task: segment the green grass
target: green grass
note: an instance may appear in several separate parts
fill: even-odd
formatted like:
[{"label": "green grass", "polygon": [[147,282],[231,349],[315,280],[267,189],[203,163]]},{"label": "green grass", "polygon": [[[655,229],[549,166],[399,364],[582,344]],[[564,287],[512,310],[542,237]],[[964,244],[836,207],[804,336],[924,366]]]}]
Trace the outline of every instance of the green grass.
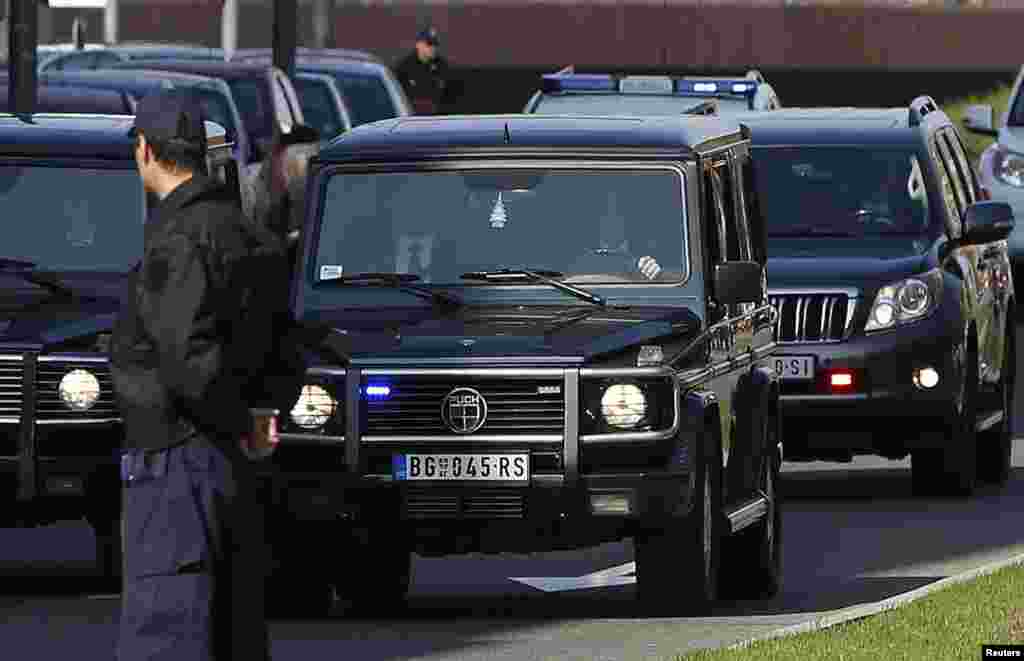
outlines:
[{"label": "green grass", "polygon": [[944,588],[898,609],[824,630],[753,643],[745,649],[700,651],[676,658],[690,661],[791,661],[892,661],[950,661],[979,659],[982,644],[1024,644],[1024,566],[1013,566],[974,580]]},{"label": "green grass", "polygon": [[942,109],[959,127],[963,138],[972,164],[976,164],[981,152],[994,141],[993,138],[972,133],[966,130],[962,122],[963,113],[969,105],[982,104],[988,104],[993,107],[996,124],[1001,125],[1000,117],[1007,110],[1011,86],[1005,85],[983,94],[965,97],[942,105]]}]

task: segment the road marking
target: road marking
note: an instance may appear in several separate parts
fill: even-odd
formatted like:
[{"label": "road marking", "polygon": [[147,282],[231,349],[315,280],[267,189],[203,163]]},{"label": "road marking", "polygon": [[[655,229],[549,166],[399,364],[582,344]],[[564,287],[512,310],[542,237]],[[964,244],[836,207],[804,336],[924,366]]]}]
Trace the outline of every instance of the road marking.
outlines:
[{"label": "road marking", "polygon": [[635,562],[631,562],[577,577],[510,577],[509,580],[516,581],[545,592],[556,592],[630,585],[635,584]]}]

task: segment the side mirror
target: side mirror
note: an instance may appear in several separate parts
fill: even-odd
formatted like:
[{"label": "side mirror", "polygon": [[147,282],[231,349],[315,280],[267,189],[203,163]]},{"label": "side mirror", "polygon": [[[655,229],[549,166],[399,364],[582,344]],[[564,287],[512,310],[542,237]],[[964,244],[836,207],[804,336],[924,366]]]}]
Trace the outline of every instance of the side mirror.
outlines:
[{"label": "side mirror", "polygon": [[966,129],[974,133],[991,136],[995,136],[999,134],[995,127],[994,118],[994,112],[991,105],[972,105],[967,107],[963,116],[963,122]]},{"label": "side mirror", "polygon": [[717,302],[724,305],[731,305],[745,303],[757,303],[763,300],[765,293],[766,274],[764,269],[759,263],[751,261],[732,261],[715,265],[713,278],[714,296]]},{"label": "side mirror", "polygon": [[1015,225],[1015,221],[1012,207],[1007,202],[991,201],[982,201],[972,204],[966,211],[963,224],[963,240],[970,244],[981,244],[1004,240],[1009,236]]}]

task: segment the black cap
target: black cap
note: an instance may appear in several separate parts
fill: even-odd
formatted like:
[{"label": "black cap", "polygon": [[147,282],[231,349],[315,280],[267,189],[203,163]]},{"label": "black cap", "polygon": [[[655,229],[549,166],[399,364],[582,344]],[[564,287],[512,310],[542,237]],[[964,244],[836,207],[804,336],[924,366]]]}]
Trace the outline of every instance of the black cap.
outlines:
[{"label": "black cap", "polygon": [[142,98],[137,105],[132,133],[141,132],[150,140],[182,144],[206,152],[206,135],[203,112],[198,97],[188,89],[171,89],[149,94]]},{"label": "black cap", "polygon": [[422,41],[434,46],[440,46],[440,39],[438,31],[431,25],[420,30],[417,35],[417,41]]}]

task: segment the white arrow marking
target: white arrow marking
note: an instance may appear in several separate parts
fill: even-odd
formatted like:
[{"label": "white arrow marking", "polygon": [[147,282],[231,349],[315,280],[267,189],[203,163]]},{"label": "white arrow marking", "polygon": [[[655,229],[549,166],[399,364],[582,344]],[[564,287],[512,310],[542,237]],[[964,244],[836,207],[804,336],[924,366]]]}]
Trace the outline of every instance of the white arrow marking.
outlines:
[{"label": "white arrow marking", "polygon": [[508,580],[516,581],[545,592],[556,592],[628,585],[635,584],[635,562],[631,562],[577,577],[512,577]]}]

